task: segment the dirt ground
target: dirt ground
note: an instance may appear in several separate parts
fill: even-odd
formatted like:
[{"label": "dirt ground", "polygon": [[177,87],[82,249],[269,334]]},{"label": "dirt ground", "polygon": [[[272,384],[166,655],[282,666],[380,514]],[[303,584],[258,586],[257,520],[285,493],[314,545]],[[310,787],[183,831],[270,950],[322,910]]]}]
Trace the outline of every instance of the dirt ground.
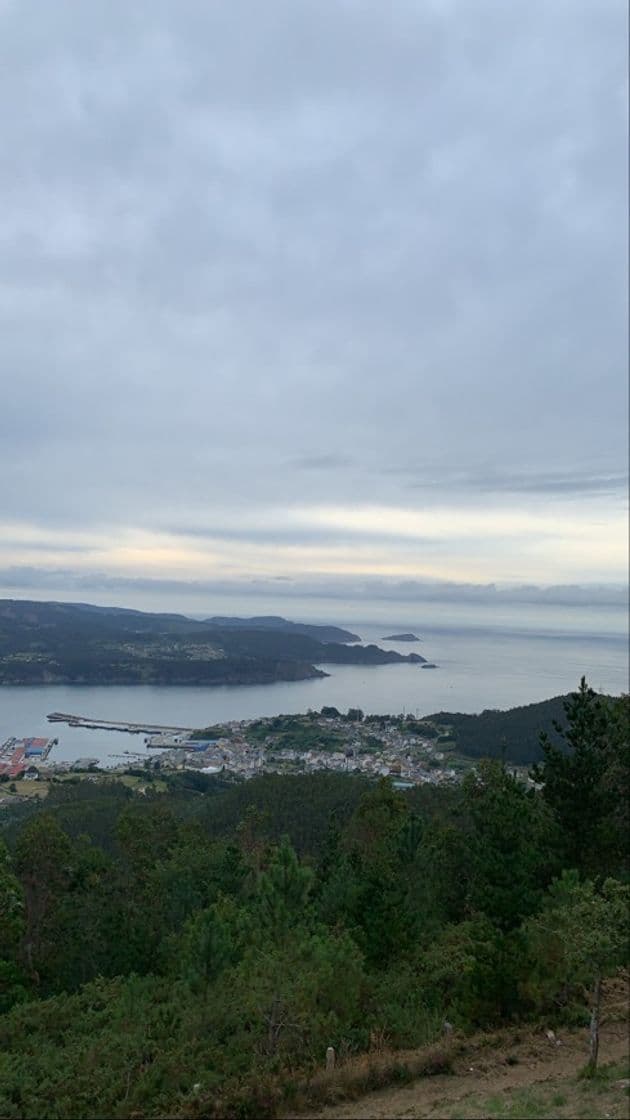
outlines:
[{"label": "dirt ground", "polygon": [[594,1081],[578,1078],[588,1056],[588,1030],[566,1031],[558,1029],[556,1039],[549,1039],[545,1030],[510,1030],[452,1041],[452,1073],[416,1079],[405,1085],[369,1093],[355,1100],[328,1106],[304,1115],[310,1120],[443,1120],[506,1117],[510,1120],[545,1118],[602,1118],[606,1120],[626,1120],[630,1116],[628,1088],[628,987],[615,982],[608,987],[600,1044],[600,1075]]}]

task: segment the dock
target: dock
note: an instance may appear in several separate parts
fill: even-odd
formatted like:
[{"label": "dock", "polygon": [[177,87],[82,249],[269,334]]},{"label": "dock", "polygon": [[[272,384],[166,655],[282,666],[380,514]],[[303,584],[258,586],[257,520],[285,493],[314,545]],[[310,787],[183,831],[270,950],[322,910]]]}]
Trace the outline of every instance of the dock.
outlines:
[{"label": "dock", "polygon": [[58,722],[65,723],[69,726],[87,729],[116,731],[133,734],[166,735],[189,734],[195,728],[169,725],[160,725],[147,722],[143,723],[102,719],[58,712],[54,712],[47,715],[47,720],[54,723]]}]

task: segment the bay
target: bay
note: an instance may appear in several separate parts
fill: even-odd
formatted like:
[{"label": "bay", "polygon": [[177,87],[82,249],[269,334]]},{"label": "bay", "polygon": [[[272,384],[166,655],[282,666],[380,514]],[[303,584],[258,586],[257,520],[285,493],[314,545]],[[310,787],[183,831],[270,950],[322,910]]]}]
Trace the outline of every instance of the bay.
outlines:
[{"label": "bay", "polygon": [[616,694],[628,690],[628,649],[623,635],[535,634],[502,629],[422,630],[420,644],[385,642],[382,635],[392,632],[392,628],[354,625],[364,640],[405,653],[416,651],[440,667],[434,670],[404,663],[379,667],[323,665],[330,676],[322,679],[266,685],[202,687],[120,686],[49,686],[0,688],[0,743],[9,736],[51,735],[60,738],[50,761],[75,760],[81,757],[97,758],[102,766],[116,766],[127,758],[125,750],[147,757],[143,735],[73,728],[46,722],[47,713],[57,710],[95,718],[197,727],[228,720],[300,712],[332,704],[342,710],[357,706],[367,713],[409,713],[424,715],[440,710],[478,712],[486,708],[506,708],[538,701],[576,689],[582,674],[596,690]]}]

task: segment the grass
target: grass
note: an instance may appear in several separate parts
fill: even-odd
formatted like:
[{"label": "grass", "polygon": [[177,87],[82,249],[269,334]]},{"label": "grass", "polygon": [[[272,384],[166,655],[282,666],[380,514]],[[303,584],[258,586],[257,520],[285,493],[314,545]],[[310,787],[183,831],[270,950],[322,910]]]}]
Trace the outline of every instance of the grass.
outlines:
[{"label": "grass", "polygon": [[628,1078],[628,1063],[610,1063],[599,1068],[594,1076],[588,1079],[577,1077],[569,1078],[556,1084],[546,1083],[538,1087],[509,1089],[486,1098],[472,1097],[451,1114],[451,1120],[474,1120],[481,1117],[491,1120],[593,1120],[600,1117],[624,1117],[628,1115],[628,1088],[624,1088],[618,1083]]},{"label": "grass", "polygon": [[[493,1096],[482,1102],[475,1103],[483,1116],[508,1120],[544,1120],[552,1115],[550,1111],[551,1103],[547,1096],[528,1089],[523,1089],[507,1094]],[[456,1116],[465,1115],[460,1112]]]},{"label": "grass", "polygon": [[149,783],[146,778],[141,777],[137,775],[119,774],[108,775],[108,780],[115,780],[128,787],[133,789],[139,786],[149,788],[156,792],[164,792],[167,788],[167,783],[163,780],[154,778],[152,782]]},{"label": "grass", "polygon": [[15,798],[24,797],[45,797],[48,792],[49,783],[44,780],[18,780],[12,779],[15,783],[15,790],[11,790],[8,783],[3,783],[0,787],[0,796],[6,795]]},{"label": "grass", "polygon": [[318,1072],[301,1086],[301,1103],[311,1106],[329,1104],[347,1100],[353,1100],[375,1090],[408,1083],[420,1077],[429,1077],[451,1072],[451,1056],[443,1047],[430,1046],[406,1056],[392,1052],[384,1051],[362,1055],[354,1059],[346,1065],[340,1064],[332,1073]]},{"label": "grass", "polygon": [[239,1082],[219,1096],[206,1097],[202,1094],[186,1101],[179,1115],[186,1118],[212,1117],[216,1120],[238,1117],[244,1120],[269,1120],[280,1117],[290,1118],[311,1109],[357,1099],[372,1091],[407,1084],[419,1077],[448,1073],[451,1069],[451,1056],[442,1048],[434,1046],[412,1053],[402,1054],[384,1050],[360,1055],[345,1063],[341,1062],[332,1072],[318,1070],[306,1078],[299,1075],[294,1079],[283,1076],[258,1076],[255,1081]]},{"label": "grass", "polygon": [[[45,798],[48,794],[51,785],[50,781],[44,778],[37,780],[15,780],[15,790],[11,790],[8,783],[0,784],[0,798],[6,796],[16,800],[24,798]],[[147,779],[138,775],[100,772],[96,775],[89,775],[98,782],[115,780],[131,789],[147,786],[156,792],[164,792],[167,788],[167,784],[164,780],[154,778],[150,785]],[[73,781],[84,775],[76,773],[55,774],[55,782]]]}]

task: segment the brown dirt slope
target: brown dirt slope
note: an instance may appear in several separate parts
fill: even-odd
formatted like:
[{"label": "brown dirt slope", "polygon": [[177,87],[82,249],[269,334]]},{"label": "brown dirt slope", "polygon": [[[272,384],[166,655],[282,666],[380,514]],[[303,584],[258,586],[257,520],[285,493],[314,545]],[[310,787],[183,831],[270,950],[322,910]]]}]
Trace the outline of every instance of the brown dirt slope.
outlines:
[{"label": "brown dirt slope", "polygon": [[[630,1115],[628,1055],[628,990],[626,984],[618,981],[608,983],[600,1044],[600,1073],[593,1081],[579,1078],[588,1056],[588,1031],[557,1029],[555,1041],[548,1038],[545,1029],[513,1029],[449,1041],[451,1073],[422,1077],[405,1085],[371,1092],[355,1100],[338,1103],[302,1115],[310,1120],[459,1120],[506,1117],[510,1120],[546,1118],[596,1118],[626,1120]],[[319,1092],[330,1100],[355,1093],[360,1080],[359,1061],[340,1067],[331,1077],[327,1087],[320,1083]],[[411,1070],[423,1068],[420,1052],[407,1052],[368,1058],[372,1071],[377,1066]]]}]

